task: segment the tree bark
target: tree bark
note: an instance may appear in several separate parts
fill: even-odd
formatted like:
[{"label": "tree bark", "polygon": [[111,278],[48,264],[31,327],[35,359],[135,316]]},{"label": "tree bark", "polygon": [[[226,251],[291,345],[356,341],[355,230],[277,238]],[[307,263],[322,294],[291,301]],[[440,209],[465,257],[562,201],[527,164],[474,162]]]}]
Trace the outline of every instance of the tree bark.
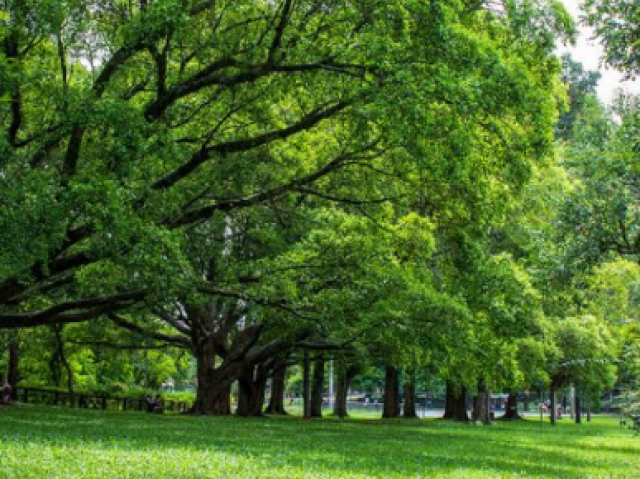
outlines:
[{"label": "tree bark", "polygon": [[579,395],[577,394],[576,393],[575,400],[575,423],[577,424],[581,424],[582,408],[582,403]]},{"label": "tree bark", "polygon": [[446,382],[445,408],[444,412],[443,419],[453,419],[454,415],[455,407],[455,396],[454,387],[450,380]]},{"label": "tree bark", "polygon": [[517,407],[517,394],[513,393],[514,392],[509,392],[506,405],[505,412],[501,419],[506,420],[519,420],[523,418],[518,412]]},{"label": "tree bark", "polygon": [[69,397],[70,404],[74,405],[74,393],[73,386],[74,380],[73,371],[67,359],[64,349],[63,329],[62,329],[64,325],[57,325],[53,327],[56,339],[58,356],[67,373],[67,390]]},{"label": "tree bark", "polygon": [[306,349],[303,354],[303,389],[302,393],[303,399],[303,418],[308,419],[311,417],[310,412],[310,362],[309,355]]},{"label": "tree bark", "polygon": [[415,378],[415,371],[408,371],[405,377],[404,385],[403,386],[404,394],[403,417],[409,419],[414,419],[418,418],[416,410]]},{"label": "tree bark", "polygon": [[325,360],[320,356],[314,361],[314,367],[311,395],[310,416],[316,418],[322,418],[322,413],[325,372]]},{"label": "tree bark", "polygon": [[485,424],[491,424],[490,407],[490,402],[491,398],[490,393],[483,379],[478,380],[477,393],[474,399],[472,417],[474,421],[479,421]]},{"label": "tree bark", "polygon": [[197,386],[196,399],[191,411],[193,414],[204,414],[222,416],[231,414],[231,406],[230,395],[231,381],[223,379],[215,368],[215,360],[216,354],[215,341],[209,337],[204,337],[194,341],[193,353],[196,359],[197,367]]},{"label": "tree bark", "polygon": [[446,388],[446,398],[445,411],[443,419],[451,419],[462,422],[468,422],[469,418],[466,405],[466,387],[461,387],[457,390],[452,382],[448,381]]},{"label": "tree bark", "polygon": [[275,368],[271,384],[271,397],[267,409],[264,411],[268,414],[285,415],[287,414],[284,405],[284,399],[286,384],[286,373],[287,369],[286,364]]},{"label": "tree bark", "polygon": [[398,418],[400,413],[399,408],[399,377],[397,368],[388,365],[386,366],[385,379],[384,405],[383,410],[383,418]]},{"label": "tree bark", "polygon": [[340,364],[337,369],[336,394],[333,414],[340,418],[344,418],[348,416],[347,403],[348,392],[351,382],[358,372],[358,368],[355,366],[345,366],[344,364]]},{"label": "tree bark", "polygon": [[19,373],[19,346],[17,334],[13,334],[8,347],[9,357],[7,372],[7,382],[12,386],[11,396],[12,400],[17,400],[17,384],[20,380]]},{"label": "tree bark", "polygon": [[[198,386],[195,403],[192,412],[197,414],[226,415],[231,414],[230,390],[233,383],[237,381],[241,383],[239,399],[240,414],[258,414],[262,412],[262,401],[264,397],[264,388],[275,357],[287,347],[283,341],[273,341],[264,345],[258,344],[263,328],[257,324],[245,324],[241,327],[237,327],[240,313],[231,306],[227,307],[212,304],[207,308],[187,307],[190,326],[190,346],[197,363],[197,372]],[[220,364],[216,365],[216,358],[220,359]],[[264,364],[270,365],[265,369]]]},{"label": "tree bark", "polygon": [[265,393],[265,389],[268,378],[267,374],[252,366],[248,366],[243,371],[238,381],[238,406],[236,412],[236,416],[251,417],[258,417],[262,416]]}]

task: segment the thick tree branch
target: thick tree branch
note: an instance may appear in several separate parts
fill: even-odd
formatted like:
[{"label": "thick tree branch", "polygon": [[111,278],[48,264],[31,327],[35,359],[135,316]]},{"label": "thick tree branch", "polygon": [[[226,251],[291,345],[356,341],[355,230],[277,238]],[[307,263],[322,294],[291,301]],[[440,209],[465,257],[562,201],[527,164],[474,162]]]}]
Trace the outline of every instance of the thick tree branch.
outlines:
[{"label": "thick tree branch", "polygon": [[[328,60],[309,64],[279,65],[273,65],[268,63],[253,65],[244,65],[231,57],[224,57],[212,63],[186,80],[168,89],[164,95],[157,97],[155,101],[149,104],[145,110],[145,116],[150,121],[157,120],[171,106],[180,99],[200,91],[205,88],[217,85],[226,89],[243,84],[252,83],[261,78],[278,73],[297,73],[322,70],[330,70],[338,73],[353,74],[350,66],[343,66],[337,65]],[[243,69],[238,73],[226,74],[222,71],[233,67]]]},{"label": "thick tree branch", "polygon": [[310,316],[303,311],[288,303],[283,299],[272,300],[268,299],[258,298],[252,296],[241,292],[217,288],[212,286],[203,285],[197,288],[198,292],[213,296],[218,296],[239,299],[237,300],[283,311],[295,317],[316,323],[321,322],[320,318],[314,316]]},{"label": "thick tree branch", "polygon": [[52,325],[86,321],[110,312],[125,308],[144,298],[145,294],[143,291],[132,291],[110,296],[89,298],[61,303],[45,310],[27,313],[5,314],[0,314],[0,329],[27,328],[45,325]]},{"label": "thick tree branch", "polygon": [[160,318],[160,319],[168,324],[181,333],[187,336],[191,335],[191,329],[189,325],[185,321],[178,319],[167,313],[160,310],[154,310],[153,313]]},{"label": "thick tree branch", "polygon": [[[92,88],[95,99],[100,99],[108,86],[112,78],[131,57],[144,50],[150,45],[167,35],[169,33],[166,29],[159,28],[151,29],[151,34],[143,29],[134,36],[132,41],[121,46],[105,64],[94,83]],[[72,130],[63,165],[63,173],[67,178],[75,173],[80,155],[82,142],[87,128],[83,126],[77,126]],[[215,6],[215,2],[205,2],[190,9],[190,14],[195,16],[203,12],[207,9]],[[146,9],[141,12],[143,19],[146,14]]]},{"label": "thick tree branch", "polygon": [[[62,274],[73,269],[87,264],[92,261],[83,251],[74,255],[69,256],[59,257],[51,261],[46,265],[39,263],[35,264],[31,269],[32,280],[36,282]],[[0,304],[8,305],[15,302],[15,298],[22,294],[31,287],[29,283],[21,281],[17,276],[6,279],[0,283]]]},{"label": "thick tree branch", "polygon": [[300,187],[293,190],[297,192],[318,197],[330,201],[340,203],[358,205],[377,204],[385,203],[397,199],[397,197],[393,198],[361,199],[347,198],[332,195],[322,192],[308,188]]},{"label": "thick tree branch", "polygon": [[[13,146],[18,145],[17,136],[22,124],[23,119],[22,110],[22,95],[20,85],[14,85],[11,89],[10,97],[11,111],[11,120],[8,131],[9,143]],[[5,39],[5,52],[7,59],[16,59],[20,56],[19,49],[17,31],[12,31]]]},{"label": "thick tree branch", "polygon": [[120,316],[114,313],[108,315],[111,320],[118,326],[140,335],[147,338],[165,342],[170,344],[177,345],[184,348],[190,348],[191,344],[188,337],[184,336],[172,336],[148,330],[131,322]]},{"label": "thick tree branch", "polygon": [[247,208],[278,197],[288,192],[312,183],[321,178],[343,167],[348,164],[345,160],[349,157],[345,154],[336,158],[315,172],[306,176],[294,180],[274,188],[260,192],[250,196],[220,201],[214,204],[197,209],[186,211],[179,216],[166,221],[172,227],[179,227],[198,222],[206,219],[210,217],[217,211],[231,211],[236,209]]},{"label": "thick tree branch", "polygon": [[80,345],[85,346],[93,346],[113,349],[122,350],[159,350],[171,348],[175,348],[177,346],[174,344],[168,344],[146,345],[126,344],[122,344],[112,343],[105,341],[87,341],[67,340],[68,343]]},{"label": "thick tree branch", "polygon": [[281,46],[285,29],[289,21],[292,8],[293,0],[285,0],[285,1],[282,7],[282,12],[278,24],[275,28],[275,32],[273,40],[269,50],[267,63],[272,65],[276,63],[276,56]]},{"label": "thick tree branch", "polygon": [[322,121],[339,113],[351,105],[349,101],[343,101],[326,108],[320,108],[315,110],[288,127],[259,135],[255,137],[222,143],[209,147],[203,147],[187,162],[153,184],[152,188],[157,190],[169,188],[192,172],[199,166],[208,160],[212,155],[217,154],[223,155],[246,151],[268,144],[275,141],[285,139],[298,133],[312,128]]}]

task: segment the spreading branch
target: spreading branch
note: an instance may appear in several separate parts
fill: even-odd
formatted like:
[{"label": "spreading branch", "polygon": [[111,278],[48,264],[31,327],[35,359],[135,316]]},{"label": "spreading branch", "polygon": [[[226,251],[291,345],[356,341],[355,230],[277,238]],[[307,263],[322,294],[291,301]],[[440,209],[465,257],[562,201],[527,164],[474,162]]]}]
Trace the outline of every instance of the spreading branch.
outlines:
[{"label": "spreading branch", "polygon": [[205,162],[214,154],[225,155],[251,150],[278,140],[286,139],[298,133],[312,128],[324,120],[331,117],[344,110],[352,104],[348,101],[342,101],[327,108],[319,108],[304,116],[295,123],[286,128],[272,131],[255,137],[221,143],[210,147],[203,147],[188,161],[153,184],[152,188],[158,190],[169,188],[188,175]]},{"label": "spreading branch", "polygon": [[143,299],[146,293],[140,290],[107,296],[88,298],[73,301],[63,302],[44,310],[26,313],[6,314],[0,314],[0,329],[27,328],[45,325],[52,325],[86,321],[100,316],[107,313],[128,307]]},{"label": "spreading branch", "polygon": [[188,338],[184,336],[173,336],[151,331],[127,320],[118,314],[113,313],[108,315],[111,320],[118,326],[147,338],[186,348],[190,348],[190,342]]}]

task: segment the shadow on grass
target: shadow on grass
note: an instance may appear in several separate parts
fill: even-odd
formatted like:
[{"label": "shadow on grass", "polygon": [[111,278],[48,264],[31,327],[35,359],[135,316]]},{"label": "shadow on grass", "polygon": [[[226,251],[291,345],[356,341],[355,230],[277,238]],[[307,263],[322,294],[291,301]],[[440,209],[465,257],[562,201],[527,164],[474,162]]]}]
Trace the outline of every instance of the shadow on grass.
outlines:
[{"label": "shadow on grass", "polygon": [[[467,477],[489,477],[501,475],[532,475],[568,478],[591,477],[631,477],[628,471],[638,471],[640,460],[628,456],[640,454],[640,442],[623,431],[606,425],[581,428],[562,425],[555,428],[530,421],[503,422],[487,427],[452,423],[435,419],[418,421],[394,420],[387,421],[349,420],[305,421],[290,417],[248,419],[128,414],[35,407],[0,410],[4,435],[9,443],[27,443],[41,447],[82,445],[99,454],[106,449],[132,455],[153,451],[169,462],[173,452],[185,451],[193,455],[193,460],[206,460],[208,454],[221,454],[259,464],[262,469],[255,476],[269,477],[269,470],[285,472],[291,467],[302,468],[303,474],[328,473],[330,478],[359,475],[385,477],[396,475],[402,477],[439,475],[446,477],[455,472]],[[302,477],[298,470],[288,477]]]}]

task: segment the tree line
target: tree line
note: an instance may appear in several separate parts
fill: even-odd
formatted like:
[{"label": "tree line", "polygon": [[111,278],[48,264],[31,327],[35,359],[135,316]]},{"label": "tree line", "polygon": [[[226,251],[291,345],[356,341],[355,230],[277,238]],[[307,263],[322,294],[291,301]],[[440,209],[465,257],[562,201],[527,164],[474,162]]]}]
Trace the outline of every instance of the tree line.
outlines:
[{"label": "tree line", "polygon": [[[465,394],[475,395],[474,417],[487,422],[490,390],[523,390],[542,384],[554,390],[573,384],[591,401],[617,380],[634,378],[637,263],[635,189],[637,98],[623,97],[611,113],[594,99],[596,77],[568,59],[562,62],[554,54],[557,42],[572,42],[576,27],[560,3],[551,1],[327,1],[121,0],[65,1],[7,0],[1,5],[0,124],[0,327],[8,345],[9,382],[19,381],[18,349],[34,349],[34,368],[43,380],[72,387],[81,374],[100,382],[141,374],[130,362],[146,357],[146,377],[159,362],[185,376],[185,358],[194,357],[197,392],[193,413],[231,414],[231,386],[238,385],[238,415],[262,415],[266,383],[279,399],[268,410],[281,413],[286,369],[298,363],[304,369],[305,414],[315,414],[327,359],[337,361],[338,415],[346,415],[346,392],[352,379],[370,364],[386,365],[385,417],[397,416],[398,371],[403,371],[405,399],[414,397],[416,373],[427,369],[447,383],[447,416],[466,420]],[[632,13],[613,2],[586,2],[586,18],[607,46],[607,62],[633,75],[637,70]],[[105,357],[128,358],[107,366]]]}]

